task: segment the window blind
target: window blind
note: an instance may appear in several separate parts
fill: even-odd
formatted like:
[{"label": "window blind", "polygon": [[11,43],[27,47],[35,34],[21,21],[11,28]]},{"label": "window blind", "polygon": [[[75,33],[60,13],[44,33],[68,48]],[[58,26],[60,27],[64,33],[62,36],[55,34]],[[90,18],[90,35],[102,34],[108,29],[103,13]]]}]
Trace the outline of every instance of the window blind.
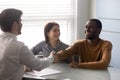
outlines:
[{"label": "window blind", "polygon": [[44,17],[50,18],[48,17],[52,18],[57,16],[58,17],[64,18],[64,17],[68,18],[72,18],[74,15],[75,5],[74,7],[75,0],[1,0],[0,3],[0,11],[6,8],[15,8],[20,9],[24,12],[23,17],[35,17],[39,18],[40,16],[40,19]]},{"label": "window blind", "polygon": [[[18,38],[21,40],[31,47],[42,40],[44,40],[44,36],[43,32],[44,26],[47,22],[51,22],[52,21],[56,22],[61,25],[60,26],[61,36],[60,35],[61,41],[62,41],[69,44],[73,39],[74,28],[75,22],[76,0],[0,0],[0,13],[3,9],[10,8],[14,8],[19,9],[23,11],[23,17],[22,15],[23,24],[22,35]],[[34,37],[35,35],[38,36],[43,36],[41,37]],[[66,34],[63,33],[67,32],[66,33]]]}]

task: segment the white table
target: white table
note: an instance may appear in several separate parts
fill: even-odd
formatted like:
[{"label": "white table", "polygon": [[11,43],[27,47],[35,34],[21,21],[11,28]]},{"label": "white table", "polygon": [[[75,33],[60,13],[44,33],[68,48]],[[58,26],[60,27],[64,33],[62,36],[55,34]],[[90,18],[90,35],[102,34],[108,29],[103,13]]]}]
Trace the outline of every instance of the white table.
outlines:
[{"label": "white table", "polygon": [[47,79],[45,80],[120,80],[120,69],[115,68],[111,67],[108,68],[108,70],[97,70],[83,69],[70,68],[68,64],[66,64],[58,63],[60,64],[57,63],[53,64],[50,66],[48,67],[56,70],[62,71],[62,73],[60,73],[52,75],[42,76],[45,78]]}]

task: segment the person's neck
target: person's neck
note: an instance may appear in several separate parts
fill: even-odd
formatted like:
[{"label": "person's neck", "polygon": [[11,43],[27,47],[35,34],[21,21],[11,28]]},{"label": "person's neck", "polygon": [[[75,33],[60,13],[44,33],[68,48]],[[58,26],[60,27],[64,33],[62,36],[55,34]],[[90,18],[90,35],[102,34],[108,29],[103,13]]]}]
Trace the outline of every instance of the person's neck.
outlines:
[{"label": "person's neck", "polygon": [[96,38],[92,40],[88,39],[87,38],[88,43],[92,46],[96,46],[100,39],[101,38]]},{"label": "person's neck", "polygon": [[9,32],[17,36],[18,34],[14,31]]},{"label": "person's neck", "polygon": [[58,40],[50,40],[49,43],[51,46],[51,47],[56,48],[57,44],[58,44]]}]

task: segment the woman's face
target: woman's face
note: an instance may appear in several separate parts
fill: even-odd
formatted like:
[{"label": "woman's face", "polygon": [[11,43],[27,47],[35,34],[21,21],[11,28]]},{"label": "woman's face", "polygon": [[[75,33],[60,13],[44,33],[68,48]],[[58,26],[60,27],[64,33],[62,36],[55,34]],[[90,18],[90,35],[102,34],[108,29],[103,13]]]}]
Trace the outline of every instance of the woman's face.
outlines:
[{"label": "woman's face", "polygon": [[50,40],[59,40],[60,32],[60,30],[58,25],[54,25],[52,29],[51,28],[50,32],[48,32],[49,41]]}]

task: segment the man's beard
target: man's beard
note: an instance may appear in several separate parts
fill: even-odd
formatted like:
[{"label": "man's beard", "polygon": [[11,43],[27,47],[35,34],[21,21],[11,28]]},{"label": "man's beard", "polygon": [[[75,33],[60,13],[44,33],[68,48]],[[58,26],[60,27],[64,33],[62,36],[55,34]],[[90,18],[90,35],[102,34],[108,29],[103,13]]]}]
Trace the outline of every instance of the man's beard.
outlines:
[{"label": "man's beard", "polygon": [[17,29],[17,32],[19,36],[21,33],[21,27]]},{"label": "man's beard", "polygon": [[95,39],[97,35],[96,34],[98,33],[94,32],[91,36],[85,38],[91,40]]},{"label": "man's beard", "polygon": [[93,35],[89,37],[86,37],[86,39],[92,40],[96,38],[96,35]]}]

